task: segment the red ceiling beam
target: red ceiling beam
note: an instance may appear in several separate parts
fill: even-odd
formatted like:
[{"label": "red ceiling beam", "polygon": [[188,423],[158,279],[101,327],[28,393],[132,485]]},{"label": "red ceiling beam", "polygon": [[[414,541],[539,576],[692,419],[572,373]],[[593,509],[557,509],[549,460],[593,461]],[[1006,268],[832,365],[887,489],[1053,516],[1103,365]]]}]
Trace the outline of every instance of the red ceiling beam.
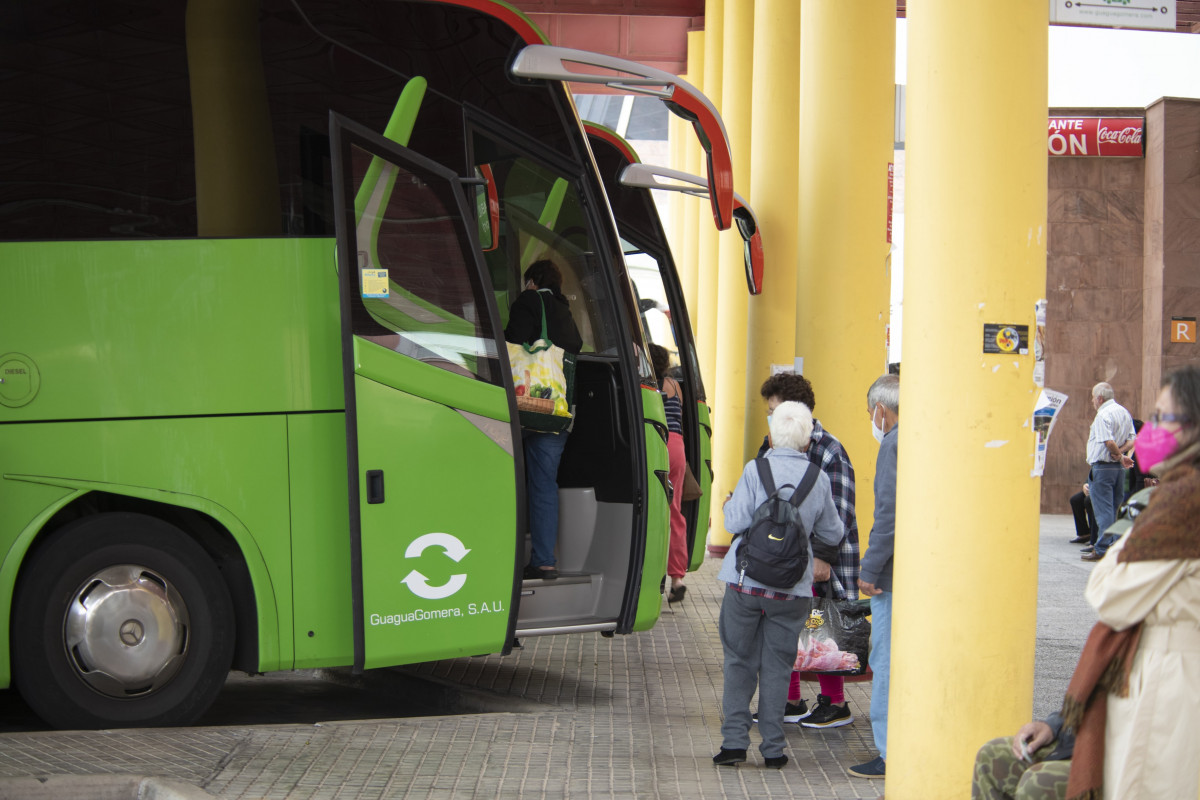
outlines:
[{"label": "red ceiling beam", "polygon": [[702,17],[704,13],[705,0],[517,0],[512,4],[527,14],[580,14]]}]

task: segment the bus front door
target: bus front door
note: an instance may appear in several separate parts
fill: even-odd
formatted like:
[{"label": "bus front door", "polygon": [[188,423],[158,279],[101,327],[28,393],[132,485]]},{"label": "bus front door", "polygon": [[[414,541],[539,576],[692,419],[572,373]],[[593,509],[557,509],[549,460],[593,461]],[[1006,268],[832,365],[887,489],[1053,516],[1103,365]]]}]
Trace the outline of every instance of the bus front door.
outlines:
[{"label": "bus front door", "polygon": [[517,463],[520,442],[506,361],[498,352],[502,337],[496,305],[471,232],[477,223],[466,206],[464,188],[455,173],[336,115],[331,119],[331,144],[337,207],[339,276],[346,405],[356,669],[507,651],[515,625],[518,538]]}]

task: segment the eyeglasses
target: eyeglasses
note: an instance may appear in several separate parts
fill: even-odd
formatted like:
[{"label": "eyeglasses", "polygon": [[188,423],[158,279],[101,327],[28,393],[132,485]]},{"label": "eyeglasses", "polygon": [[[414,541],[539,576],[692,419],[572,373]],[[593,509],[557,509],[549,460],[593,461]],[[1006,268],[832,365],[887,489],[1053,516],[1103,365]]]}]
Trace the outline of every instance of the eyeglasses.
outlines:
[{"label": "eyeglasses", "polygon": [[1185,415],[1166,413],[1155,412],[1149,416],[1149,422],[1157,426],[1164,422],[1173,423],[1178,423],[1182,425],[1187,425],[1192,422],[1191,418]]}]

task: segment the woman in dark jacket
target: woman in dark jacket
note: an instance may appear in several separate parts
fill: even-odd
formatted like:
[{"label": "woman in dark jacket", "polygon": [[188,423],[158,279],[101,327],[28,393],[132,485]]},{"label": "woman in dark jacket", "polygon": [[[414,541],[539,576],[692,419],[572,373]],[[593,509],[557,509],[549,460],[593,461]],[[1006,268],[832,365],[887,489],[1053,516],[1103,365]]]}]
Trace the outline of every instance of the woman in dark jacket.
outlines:
[{"label": "woman in dark jacket", "polygon": [[[557,472],[569,432],[555,433],[533,431],[525,429],[522,436],[525,461],[528,514],[532,549],[530,561],[524,572],[524,578],[550,580],[558,577],[554,552],[558,533],[558,495]],[[516,344],[531,344],[542,337],[542,316],[544,308],[548,337],[553,344],[577,355],[582,347],[582,340],[571,314],[568,300],[561,292],[562,274],[550,260],[538,260],[528,267],[524,274],[525,282],[524,289],[513,304],[505,331],[506,341]]]}]

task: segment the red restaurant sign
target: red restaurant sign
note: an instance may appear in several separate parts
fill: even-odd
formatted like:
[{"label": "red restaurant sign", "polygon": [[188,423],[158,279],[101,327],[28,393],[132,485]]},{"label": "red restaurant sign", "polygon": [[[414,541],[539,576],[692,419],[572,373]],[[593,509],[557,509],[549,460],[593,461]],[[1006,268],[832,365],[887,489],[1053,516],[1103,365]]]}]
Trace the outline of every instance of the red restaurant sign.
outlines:
[{"label": "red restaurant sign", "polygon": [[1144,117],[1050,117],[1048,129],[1048,155],[1056,156],[1144,157],[1143,140]]}]

